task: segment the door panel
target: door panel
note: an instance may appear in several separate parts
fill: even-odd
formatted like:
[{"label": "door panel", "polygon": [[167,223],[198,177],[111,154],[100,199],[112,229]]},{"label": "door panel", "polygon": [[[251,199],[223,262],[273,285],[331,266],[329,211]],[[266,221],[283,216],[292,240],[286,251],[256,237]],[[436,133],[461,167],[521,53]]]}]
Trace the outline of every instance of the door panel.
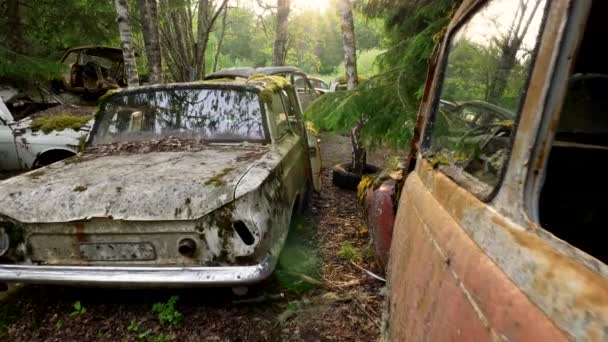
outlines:
[{"label": "door panel", "polygon": [[296,89],[297,95],[301,105],[303,112],[307,110],[311,103],[317,98],[317,94],[305,74],[301,73],[294,73],[292,76],[292,83]]},{"label": "door panel", "polygon": [[6,125],[0,124],[0,170],[19,170],[20,166],[13,134],[11,129]]},{"label": "door panel", "polygon": [[[394,230],[389,269],[390,299],[390,338],[395,341],[406,340],[487,340],[493,337],[505,337],[511,340],[559,341],[568,339],[537,306],[529,300],[526,294],[508,278],[490,257],[470,236],[471,231],[477,239],[491,239],[496,232],[490,226],[497,226],[494,221],[506,220],[433,167],[423,161],[416,172],[409,175],[403,190]],[[480,221],[464,230],[459,218],[473,216]],[[508,254],[501,257],[506,258],[517,254]]]},{"label": "door panel", "polygon": [[319,192],[321,189],[321,182],[320,178],[321,170],[321,154],[320,147],[319,138],[318,134],[308,127],[306,130],[308,151],[309,156],[310,160],[310,164],[312,175],[313,187],[315,191]]}]

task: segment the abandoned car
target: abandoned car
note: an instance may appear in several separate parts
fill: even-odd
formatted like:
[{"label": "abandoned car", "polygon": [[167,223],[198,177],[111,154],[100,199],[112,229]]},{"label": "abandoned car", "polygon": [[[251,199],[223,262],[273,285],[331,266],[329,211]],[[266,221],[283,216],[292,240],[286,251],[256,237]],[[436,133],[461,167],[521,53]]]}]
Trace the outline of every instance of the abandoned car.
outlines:
[{"label": "abandoned car", "polygon": [[0,265],[0,282],[61,283],[132,286],[239,285],[261,281],[272,273],[294,215],[305,205],[314,185],[310,159],[320,159],[315,139],[309,140],[293,88],[284,79],[257,75],[240,82],[203,82],[147,86],[118,90],[103,98],[85,152],[76,157],[0,182],[1,254],[7,262]]},{"label": "abandoned car", "polygon": [[231,68],[221,70],[209,75],[205,78],[206,80],[223,79],[245,79],[257,74],[273,76],[281,76],[288,80],[295,89],[302,112],[306,111],[310,104],[320,96],[322,92],[316,91],[311,82],[306,74],[297,68],[289,66],[285,66],[283,67],[269,67],[247,68]]},{"label": "abandoned car", "polygon": [[72,93],[79,94],[90,97],[94,99],[106,93],[108,90],[126,86],[124,67],[123,54],[122,49],[111,47],[93,45],[91,46],[83,46],[70,49],[61,58],[60,63],[64,65],[66,69],[61,78],[52,82],[55,91],[66,90]]},{"label": "abandoned car", "polygon": [[[523,1],[491,0],[465,0],[455,14],[440,47],[431,62],[413,140],[404,170],[406,174],[393,227],[388,264],[388,295],[384,341],[502,340],[521,341],[608,341],[608,254],[606,244],[608,179],[605,173],[608,156],[608,127],[607,102],[608,76],[607,51],[597,47],[608,32],[604,22],[608,11],[608,3],[604,1],[533,0]],[[373,221],[381,227],[385,221],[381,216],[391,216],[394,203],[375,191],[367,211],[380,213]],[[380,228],[377,240],[385,246],[392,233]]]},{"label": "abandoned car", "polygon": [[313,77],[309,77],[310,84],[314,87],[315,91],[320,94],[324,94],[329,91],[329,84],[323,80],[319,78]]},{"label": "abandoned car", "polygon": [[88,135],[93,122],[93,116],[94,108],[87,107],[58,106],[28,116],[18,121],[14,120],[13,116],[0,97],[0,171],[10,171],[25,170],[48,165],[76,154]]}]

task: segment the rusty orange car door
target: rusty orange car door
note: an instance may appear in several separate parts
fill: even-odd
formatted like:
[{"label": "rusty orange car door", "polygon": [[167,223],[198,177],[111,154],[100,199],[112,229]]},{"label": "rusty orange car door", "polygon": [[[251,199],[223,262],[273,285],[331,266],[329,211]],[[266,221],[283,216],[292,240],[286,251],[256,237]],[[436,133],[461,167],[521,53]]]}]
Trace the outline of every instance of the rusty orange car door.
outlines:
[{"label": "rusty orange car door", "polygon": [[527,182],[537,177],[543,164],[533,165],[535,147],[547,141],[557,116],[574,53],[591,5],[591,1],[541,0],[517,1],[498,0],[480,1],[463,1],[448,29],[433,78],[431,93],[421,107],[421,117],[426,126],[417,156],[415,169],[407,176],[401,195],[394,228],[388,272],[388,295],[384,339],[392,341],[466,341],[511,340],[517,341],[608,340],[608,268],[604,264],[556,237],[539,226],[528,212]]}]

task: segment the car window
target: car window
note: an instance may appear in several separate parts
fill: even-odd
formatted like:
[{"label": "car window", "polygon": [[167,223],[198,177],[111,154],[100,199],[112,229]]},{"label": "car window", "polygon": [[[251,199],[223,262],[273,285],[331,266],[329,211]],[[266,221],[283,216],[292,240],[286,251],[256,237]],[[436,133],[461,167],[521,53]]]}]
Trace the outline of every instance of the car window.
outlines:
[{"label": "car window", "polygon": [[546,0],[532,0],[525,2],[505,0],[494,0],[479,9],[451,38],[439,96],[439,102],[434,113],[434,119],[429,126],[430,131],[426,135],[426,156],[436,165],[445,165],[454,172],[453,178],[461,176],[478,180],[484,191],[492,191],[497,184],[508,159],[518,111],[526,92],[527,83],[532,67],[546,4]]},{"label": "car window", "polygon": [[273,98],[271,106],[272,113],[274,118],[277,131],[277,138],[281,137],[290,131],[290,127],[289,123],[288,116],[289,111],[285,105],[285,100],[280,92],[276,92],[273,94]]},{"label": "car window", "polygon": [[312,90],[309,85],[306,78],[302,75],[298,74],[294,74],[293,78],[295,87],[298,92],[309,92]]},{"label": "car window", "polygon": [[109,98],[98,115],[97,125],[93,138],[93,144],[107,144],[116,142],[158,139],[173,137],[203,139],[213,142],[229,141],[233,142],[246,141],[257,142],[265,140],[264,128],[258,95],[250,91],[222,89],[160,89],[134,93],[129,92],[116,94]]}]

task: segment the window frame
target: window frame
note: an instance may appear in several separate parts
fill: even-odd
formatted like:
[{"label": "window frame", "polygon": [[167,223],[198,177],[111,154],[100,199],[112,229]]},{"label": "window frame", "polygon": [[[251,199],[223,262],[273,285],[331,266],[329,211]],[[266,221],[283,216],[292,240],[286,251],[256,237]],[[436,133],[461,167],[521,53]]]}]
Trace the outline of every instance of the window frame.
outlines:
[{"label": "window frame", "polygon": [[[293,130],[289,121],[289,112],[284,102],[283,95],[280,90],[273,92],[273,96],[278,96],[284,111],[283,114],[285,114],[286,118],[287,129],[281,133],[278,126],[277,121],[277,117],[279,113],[275,113],[271,106],[267,106],[269,110],[272,114],[274,122],[273,124],[276,130],[276,135],[278,136],[274,137],[275,142],[281,140],[286,136]],[[273,100],[274,103],[274,97]]]},{"label": "window frame", "polygon": [[[502,167],[496,184],[492,186],[482,181],[460,168],[450,165],[438,165],[438,169],[461,187],[468,191],[483,202],[489,202],[494,199],[502,187],[506,173],[510,165],[514,143],[518,131],[523,109],[530,86],[530,82],[536,66],[540,45],[552,4],[552,0],[547,0],[542,13],[542,18],[532,56],[532,62],[523,86],[523,92],[518,104],[511,134],[509,138],[509,147],[506,162]],[[496,0],[485,0],[473,5],[462,19],[449,30],[447,35],[443,38],[440,58],[437,69],[437,81],[434,87],[431,104],[420,146],[421,157],[428,161],[432,153],[432,135],[435,125],[445,81],[447,68],[451,50],[451,43],[455,35],[459,33],[462,27],[468,23],[486,6]]]}]

